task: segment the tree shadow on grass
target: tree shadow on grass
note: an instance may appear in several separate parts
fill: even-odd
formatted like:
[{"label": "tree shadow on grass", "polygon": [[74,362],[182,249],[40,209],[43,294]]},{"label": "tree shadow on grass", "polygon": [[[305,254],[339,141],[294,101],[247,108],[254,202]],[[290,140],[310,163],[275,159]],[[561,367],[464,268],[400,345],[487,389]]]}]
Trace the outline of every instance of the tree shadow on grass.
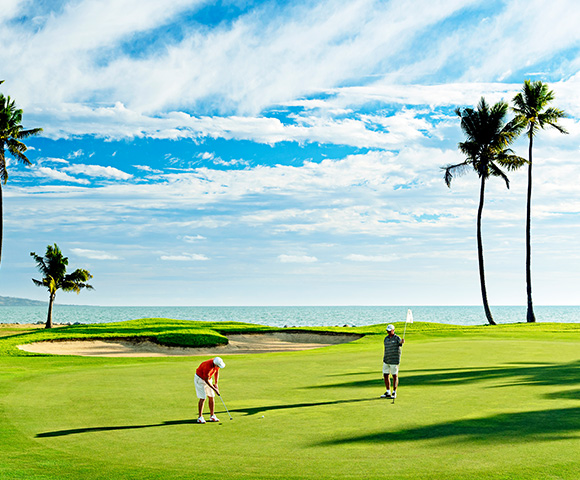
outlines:
[{"label": "tree shadow on grass", "polygon": [[249,416],[259,414],[264,412],[289,409],[311,407],[345,404],[378,401],[385,401],[378,398],[362,398],[346,400],[341,400],[317,402],[298,403],[292,404],[276,405],[244,408],[231,410],[231,412],[244,413]]},{"label": "tree shadow on grass", "polygon": [[[489,380],[502,380],[502,386],[517,385],[567,386],[580,384],[580,360],[574,362],[558,364],[554,363],[544,363],[531,365],[526,363],[512,363],[495,367],[474,367],[433,370],[401,370],[400,378],[401,386],[428,385],[454,385],[465,384]],[[325,388],[358,388],[371,387],[384,384],[382,378],[362,380],[356,380],[328,385],[314,385],[306,388],[312,389]]]},{"label": "tree shadow on grass", "polygon": [[[139,425],[111,426],[91,427],[61,430],[36,434],[35,438],[42,438],[66,436],[76,434],[112,431],[133,430],[158,427],[193,424],[197,425],[196,419],[188,419],[184,420],[165,421],[160,423]],[[230,410],[231,413],[243,413],[249,416],[271,411],[310,407],[344,404],[352,403],[376,401],[380,401],[380,398],[374,399],[358,399],[315,402],[265,406],[257,407],[234,409]],[[216,413],[221,413],[216,410]]]},{"label": "tree shadow on grass", "polygon": [[325,446],[362,443],[390,443],[406,441],[437,440],[458,441],[465,441],[481,443],[509,443],[520,442],[549,441],[580,438],[580,407],[513,413],[505,413],[483,418],[441,423],[427,426],[339,438],[319,443],[315,446]]},{"label": "tree shadow on grass", "polygon": [[161,423],[153,424],[137,425],[115,426],[90,427],[82,428],[70,429],[47,432],[37,434],[34,438],[41,438],[67,436],[75,434],[100,432],[107,431],[111,431],[132,430],[157,427],[180,425],[194,424],[198,425],[196,419],[188,419],[184,420],[166,421]]},{"label": "tree shadow on grass", "polygon": [[571,390],[566,390],[555,392],[545,394],[543,398],[554,399],[567,399],[580,400],[580,389],[573,389]]}]

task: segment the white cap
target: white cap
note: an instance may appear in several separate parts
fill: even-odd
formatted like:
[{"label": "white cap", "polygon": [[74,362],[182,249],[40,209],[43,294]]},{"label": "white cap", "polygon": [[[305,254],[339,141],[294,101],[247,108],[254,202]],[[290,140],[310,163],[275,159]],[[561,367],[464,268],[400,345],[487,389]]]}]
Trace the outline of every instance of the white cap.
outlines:
[{"label": "white cap", "polygon": [[390,324],[389,324],[386,329],[388,331],[394,331],[395,329],[394,325]]},{"label": "white cap", "polygon": [[218,366],[220,368],[224,368],[225,366],[225,362],[219,357],[215,357],[213,360],[214,365]]}]

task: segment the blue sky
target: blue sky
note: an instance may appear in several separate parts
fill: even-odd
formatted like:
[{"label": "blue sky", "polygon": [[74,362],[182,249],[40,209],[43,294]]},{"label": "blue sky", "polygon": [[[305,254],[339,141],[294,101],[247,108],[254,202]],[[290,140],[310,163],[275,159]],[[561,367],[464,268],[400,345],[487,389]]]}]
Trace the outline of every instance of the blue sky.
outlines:
[{"label": "blue sky", "polygon": [[[463,160],[456,147],[462,136],[454,108],[475,105],[482,95],[491,102],[512,99],[526,79],[547,81],[556,94],[555,105],[570,114],[562,123],[571,133],[540,132],[534,150],[533,242],[534,299],[537,304],[576,304],[580,281],[580,73],[580,6],[574,1],[376,1],[309,1],[93,0],[57,1],[0,0],[0,91],[11,96],[24,111],[24,127],[43,127],[43,135],[28,140],[30,168],[9,162],[10,181],[4,186],[4,245],[0,277],[0,295],[45,299],[46,293],[30,282],[37,275],[29,252],[43,253],[47,244],[57,243],[69,258],[71,268],[86,267],[94,276],[95,291],[57,296],[60,303],[116,305],[480,305],[475,236],[478,178],[471,172],[446,187],[439,167]],[[482,225],[490,305],[525,305],[524,238],[526,173],[511,172],[511,190],[500,181],[489,182]],[[521,156],[528,154],[524,137],[514,147]]]}]

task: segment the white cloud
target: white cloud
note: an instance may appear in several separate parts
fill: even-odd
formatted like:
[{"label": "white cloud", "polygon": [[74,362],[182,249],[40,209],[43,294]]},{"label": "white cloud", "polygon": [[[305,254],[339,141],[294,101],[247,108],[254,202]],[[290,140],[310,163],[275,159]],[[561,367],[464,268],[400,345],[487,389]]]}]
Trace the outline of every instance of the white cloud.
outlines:
[{"label": "white cloud", "polygon": [[205,239],[207,238],[200,235],[191,236],[187,235],[183,235],[185,236],[178,236],[177,238],[187,243],[194,243]]},{"label": "white cloud", "polygon": [[76,255],[80,257],[91,259],[100,260],[118,260],[121,258],[117,256],[104,251],[84,249],[76,248],[72,248],[71,251]]},{"label": "white cloud", "polygon": [[61,158],[47,157],[41,157],[36,159],[36,164],[41,165],[45,163],[51,163],[64,164],[68,165],[70,162],[67,160]]},{"label": "white cloud", "polygon": [[37,167],[33,172],[33,174],[55,180],[75,183],[87,185],[91,182],[85,179],[79,179],[71,176],[61,170],[57,170],[47,167]]},{"label": "white cloud", "polygon": [[[110,105],[113,98],[135,112],[156,114],[174,109],[190,110],[210,99],[212,105],[222,111],[258,114],[266,106],[295,101],[299,97],[327,90],[399,64],[399,56],[407,56],[415,38],[476,1],[454,0],[435,3],[428,0],[383,3],[371,0],[359,0],[345,4],[338,0],[330,0],[274,7],[270,5],[253,9],[233,22],[206,29],[193,29],[178,43],[165,42],[163,49],[152,49],[150,54],[134,58],[128,55],[118,55],[117,47],[132,35],[148,31],[172,21],[185,9],[192,11],[204,3],[182,0],[162,7],[155,1],[131,0],[124,2],[107,0],[97,8],[93,2],[81,1],[73,8],[68,6],[60,13],[47,16],[44,26],[33,33],[25,30],[25,26],[10,26],[4,38],[7,45],[0,54],[0,60],[5,64],[16,62],[14,71],[22,72],[51,91],[51,104],[47,103],[45,93],[29,84],[15,85],[16,93],[26,107],[40,106],[50,108],[56,101],[61,103],[60,111],[68,118],[68,106],[73,108],[78,98],[91,97]],[[28,52],[26,63],[20,58],[22,50]],[[104,51],[111,55],[110,61],[102,61]],[[14,38],[26,39],[21,45]]]},{"label": "white cloud", "polygon": [[153,169],[152,167],[145,165],[133,165],[133,167],[139,170],[144,171],[150,173],[163,173],[163,171],[161,170]]},{"label": "white cloud", "polygon": [[72,159],[77,158],[84,155],[84,153],[82,149],[80,149],[69,153],[70,154],[66,157],[69,159]]},{"label": "white cloud", "polygon": [[[100,7],[86,0],[46,14],[41,27],[29,31],[26,25],[4,24],[6,46],[0,53],[0,63],[16,67],[6,72],[19,72],[10,87],[26,108],[27,118],[45,128],[45,136],[60,138],[89,134],[118,139],[145,136],[162,140],[205,137],[250,140],[272,145],[284,141],[334,143],[361,147],[396,148],[398,144],[418,140],[435,127],[410,111],[383,117],[372,114],[358,116],[351,107],[378,104],[446,106],[474,105],[482,94],[492,99],[511,98],[520,84],[494,83],[513,63],[519,72],[531,58],[546,58],[576,47],[580,34],[564,12],[574,10],[575,3],[563,0],[548,14],[558,28],[549,27],[543,18],[542,1],[534,0],[520,13],[522,1],[516,0],[501,6],[490,19],[467,28],[441,30],[440,25],[472,5],[477,12],[478,2],[452,1],[444,2],[418,1],[387,2],[360,0],[348,3],[332,0],[252,8],[235,21],[193,30],[175,44],[168,39],[162,49],[153,48],[138,57],[122,54],[119,45],[137,33],[155,32],[155,28],[172,23],[185,11],[193,12],[207,2],[181,0],[164,9],[153,1],[104,2]],[[277,105],[290,105],[306,107],[308,113],[284,122],[263,116],[264,109]],[[571,82],[580,60],[571,58],[566,67]],[[458,71],[449,79],[449,74],[433,76],[435,71],[448,69],[450,61]],[[576,87],[562,83],[562,91],[578,96]],[[222,166],[238,165],[238,160],[215,159]],[[34,87],[41,84],[52,93],[48,104],[44,90]],[[424,54],[423,37],[429,38],[429,55]],[[534,31],[532,43],[522,41],[528,31]],[[126,14],[139,2],[138,14]],[[186,112],[194,111],[209,113],[195,117]],[[202,159],[210,159],[214,153],[203,152]],[[20,82],[21,77],[32,78],[35,82]],[[326,99],[303,98],[322,94]],[[473,65],[472,58],[482,59]]]},{"label": "white cloud", "polygon": [[105,167],[97,165],[75,164],[64,168],[61,170],[75,174],[82,174],[91,177],[99,177],[120,180],[127,180],[132,178],[133,176],[116,168],[108,166]]},{"label": "white cloud", "polygon": [[282,254],[278,256],[278,261],[281,263],[313,263],[318,261],[317,257],[305,255],[292,255]]},{"label": "white cloud", "polygon": [[201,261],[206,261],[210,259],[202,254],[191,254],[183,253],[185,254],[169,255],[160,255],[160,259],[164,261],[176,261],[180,262]]},{"label": "white cloud", "polygon": [[27,2],[27,0],[3,0],[0,4],[0,22],[5,21],[11,19],[18,14],[20,10]]},{"label": "white cloud", "polygon": [[[472,52],[482,52],[481,61],[475,62],[464,76],[466,81],[478,81],[482,78],[500,78],[516,66],[533,65],[545,60],[551,61],[556,54],[580,42],[580,32],[577,27],[577,23],[570,13],[577,10],[577,4],[572,1],[555,2],[547,9],[544,0],[512,0],[488,22],[482,23],[474,31],[465,33],[457,47]],[[522,42],[523,35],[527,39]]]},{"label": "white cloud", "polygon": [[247,160],[241,159],[232,159],[227,161],[222,159],[218,157],[212,160],[215,165],[226,166],[237,166],[241,165],[245,166],[249,166],[249,162]]},{"label": "white cloud", "polygon": [[[183,25],[200,7],[221,8],[222,4],[192,0],[178,0],[167,5],[151,0],[69,0],[50,2],[12,1],[0,8],[0,63],[6,83],[1,86],[25,109],[25,127],[43,126],[45,137],[71,141],[41,143],[43,152],[56,158],[39,158],[38,168],[25,170],[11,162],[11,181],[6,190],[6,241],[24,243],[41,232],[81,244],[92,237],[94,250],[76,249],[81,253],[106,256],[110,244],[119,244],[136,263],[125,261],[130,276],[159,288],[158,267],[170,279],[185,271],[183,285],[190,281],[191,262],[209,260],[205,255],[179,252],[209,237],[220,253],[207,275],[209,284],[254,276],[269,279],[278,274],[284,262],[314,264],[294,270],[325,271],[359,285],[381,285],[387,267],[400,272],[407,262],[416,262],[417,277],[432,278],[431,271],[463,283],[463,271],[475,270],[475,219],[479,178],[472,172],[445,188],[439,167],[462,159],[455,146],[462,136],[451,107],[476,104],[483,94],[490,102],[513,97],[528,72],[540,72],[556,93],[556,104],[572,116],[564,122],[571,135],[541,132],[534,151],[534,248],[552,262],[557,257],[577,259],[579,190],[571,179],[580,178],[578,147],[580,140],[580,61],[575,1],[563,0],[546,12],[544,0],[513,0],[487,5],[480,1],[376,0],[245,3],[240,16],[211,24]],[[521,250],[525,197],[525,172],[510,173],[512,189],[492,180],[487,187],[484,214],[484,239],[491,297],[496,274],[502,276]],[[165,162],[179,168],[157,170],[144,159],[126,161],[127,146],[119,147],[119,156],[100,148],[104,141],[147,137],[164,152],[174,152],[171,140],[187,139],[193,150],[167,154]],[[72,165],[65,158],[87,159],[98,149],[96,158],[109,160],[112,166]],[[322,244],[331,244],[333,261],[319,268]],[[270,159],[264,151],[250,142],[273,146]],[[337,145],[359,147],[364,154],[346,155],[355,148],[333,148]],[[135,162],[139,176],[124,172]],[[151,257],[171,262],[152,266]],[[526,154],[524,139],[515,148]],[[157,33],[180,30],[182,36]]]},{"label": "white cloud", "polygon": [[401,259],[398,255],[394,254],[388,255],[375,255],[353,254],[348,254],[345,259],[356,262],[377,262],[381,263],[386,262],[391,262]]}]

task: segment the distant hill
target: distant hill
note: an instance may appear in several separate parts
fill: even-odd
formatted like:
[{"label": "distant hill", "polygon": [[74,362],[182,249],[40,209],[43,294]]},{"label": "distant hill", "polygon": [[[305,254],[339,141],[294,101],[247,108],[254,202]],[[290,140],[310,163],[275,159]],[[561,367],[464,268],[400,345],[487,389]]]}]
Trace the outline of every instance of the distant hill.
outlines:
[{"label": "distant hill", "polygon": [[47,302],[15,297],[0,296],[0,306],[46,306]]}]

